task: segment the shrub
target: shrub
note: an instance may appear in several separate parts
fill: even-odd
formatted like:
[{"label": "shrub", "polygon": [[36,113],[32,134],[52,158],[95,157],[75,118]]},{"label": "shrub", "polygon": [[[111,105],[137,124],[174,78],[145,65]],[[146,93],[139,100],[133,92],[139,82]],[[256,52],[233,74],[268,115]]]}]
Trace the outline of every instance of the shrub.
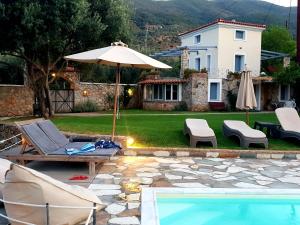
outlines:
[{"label": "shrub", "polygon": [[188,68],[184,70],[184,79],[188,79],[193,73],[198,73],[200,72],[194,69],[190,69]]},{"label": "shrub", "polygon": [[94,112],[98,111],[98,107],[96,103],[96,102],[89,100],[79,103],[76,105],[75,106],[73,111],[76,112],[80,113],[81,112]]},{"label": "shrub", "polygon": [[186,102],[180,102],[178,106],[177,104],[174,108],[173,111],[187,111],[188,109]]},{"label": "shrub", "polygon": [[202,73],[208,73],[208,72],[206,68],[203,68],[199,71]]},{"label": "shrub", "polygon": [[229,71],[227,77],[229,79],[240,79],[241,77],[241,73],[239,72],[235,72]]},{"label": "shrub", "polygon": [[233,93],[233,92],[231,89],[230,92],[229,90],[227,94],[228,104],[228,111],[235,111],[236,109],[237,94]]}]

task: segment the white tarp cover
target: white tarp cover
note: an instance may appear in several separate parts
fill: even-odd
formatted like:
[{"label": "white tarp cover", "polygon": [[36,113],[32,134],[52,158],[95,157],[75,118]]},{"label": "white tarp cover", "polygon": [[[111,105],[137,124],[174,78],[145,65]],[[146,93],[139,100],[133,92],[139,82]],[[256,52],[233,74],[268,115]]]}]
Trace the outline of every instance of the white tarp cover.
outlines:
[{"label": "white tarp cover", "polygon": [[0,158],[0,199],[2,199],[2,190],[5,182],[5,178],[7,171],[9,171],[11,166],[11,162],[7,160],[3,159]]},{"label": "white tarp cover", "polygon": [[[46,205],[44,204],[48,203],[51,205],[82,207],[93,207],[93,203],[97,203],[98,210],[104,207],[102,203],[94,193],[87,189],[77,186],[71,186],[56,180],[48,176],[31,169],[16,164],[12,164],[12,169],[7,173],[3,191],[3,196],[4,200],[9,201],[25,203]],[[46,224],[46,209],[26,206],[19,206],[5,203],[5,209],[8,216],[15,219],[35,224]],[[49,208],[50,225],[67,225],[76,224],[85,220],[86,220],[90,212],[90,209],[76,209],[54,208]],[[18,223],[11,222],[12,225],[17,225]]]}]

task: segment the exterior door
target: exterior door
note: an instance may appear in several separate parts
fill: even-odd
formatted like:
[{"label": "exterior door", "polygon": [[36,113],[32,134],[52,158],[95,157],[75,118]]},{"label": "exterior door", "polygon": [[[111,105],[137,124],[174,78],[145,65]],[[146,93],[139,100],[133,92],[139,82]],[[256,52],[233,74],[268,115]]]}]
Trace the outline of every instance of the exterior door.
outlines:
[{"label": "exterior door", "polygon": [[50,90],[50,94],[51,100],[55,113],[65,113],[72,112],[74,108],[74,90]]}]

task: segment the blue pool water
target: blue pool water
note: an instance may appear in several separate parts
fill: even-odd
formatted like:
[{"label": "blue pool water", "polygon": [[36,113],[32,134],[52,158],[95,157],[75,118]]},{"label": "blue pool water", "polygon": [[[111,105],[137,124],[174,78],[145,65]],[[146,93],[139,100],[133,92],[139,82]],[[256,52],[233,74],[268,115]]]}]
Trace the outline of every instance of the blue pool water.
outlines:
[{"label": "blue pool water", "polygon": [[194,196],[190,195],[173,196],[157,195],[157,205],[160,223],[160,225],[300,225],[300,196],[246,196],[236,195],[226,196],[222,195],[218,196],[211,196],[205,195],[201,196],[197,195]]}]

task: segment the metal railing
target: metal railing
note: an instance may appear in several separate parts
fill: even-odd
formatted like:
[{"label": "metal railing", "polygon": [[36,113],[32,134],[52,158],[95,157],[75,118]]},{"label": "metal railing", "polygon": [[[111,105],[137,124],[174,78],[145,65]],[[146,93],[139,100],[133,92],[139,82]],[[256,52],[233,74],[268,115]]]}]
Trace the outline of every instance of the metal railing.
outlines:
[{"label": "metal railing", "polygon": [[[85,225],[88,225],[91,221],[92,218],[93,225],[96,225],[96,209],[97,211],[96,202],[95,204],[94,202],[92,207],[85,207],[67,206],[51,205],[48,203],[47,203],[44,205],[36,204],[24,203],[9,201],[3,200],[5,199],[0,199],[0,202],[7,204],[15,205],[32,207],[41,208],[45,208],[46,221],[46,225],[50,225],[50,216],[49,212],[50,208],[55,208],[74,209],[90,209],[90,212],[88,217],[86,221],[85,220]],[[1,217],[8,220],[26,225],[39,225],[37,224],[30,223],[23,221],[22,221],[6,216],[5,215],[0,213],[0,217]]]},{"label": "metal railing", "polygon": [[[0,149],[0,152],[6,151],[7,150],[23,142],[22,141],[21,139],[20,141],[18,141],[2,149]],[[6,139],[0,140],[0,144],[4,144],[4,143],[20,136],[21,136],[21,133],[18,134]]]}]

